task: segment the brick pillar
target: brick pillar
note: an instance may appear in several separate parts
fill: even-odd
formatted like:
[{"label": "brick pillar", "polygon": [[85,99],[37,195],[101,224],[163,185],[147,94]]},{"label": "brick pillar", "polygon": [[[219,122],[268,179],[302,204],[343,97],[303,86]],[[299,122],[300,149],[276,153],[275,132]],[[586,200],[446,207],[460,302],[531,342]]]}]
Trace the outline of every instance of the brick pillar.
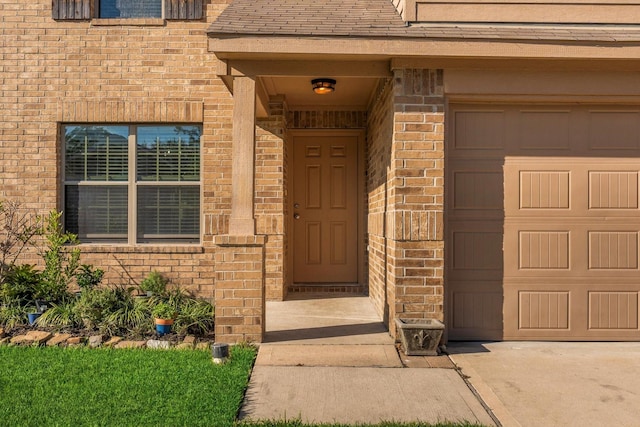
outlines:
[{"label": "brick pillar", "polygon": [[[442,70],[400,69],[394,71],[393,103],[394,107],[393,129],[386,223],[386,236],[388,240],[388,281],[396,302],[390,302],[390,317],[443,319],[444,253],[444,98]],[[396,330],[391,320],[390,329],[392,333]]]},{"label": "brick pillar", "polygon": [[216,342],[261,342],[265,331],[265,301],[264,294],[265,272],[265,251],[266,235],[256,235],[256,223],[254,215],[255,203],[255,166],[256,150],[255,79],[243,76],[234,78],[234,95],[231,184],[231,212],[228,235],[219,235],[214,237],[214,242],[217,247],[215,255],[215,322]]},{"label": "brick pillar", "polygon": [[220,235],[215,237],[217,248],[215,256],[216,265],[215,312],[215,327],[216,341],[232,343],[243,342],[261,342],[265,331],[264,265],[266,236],[238,236]]}]

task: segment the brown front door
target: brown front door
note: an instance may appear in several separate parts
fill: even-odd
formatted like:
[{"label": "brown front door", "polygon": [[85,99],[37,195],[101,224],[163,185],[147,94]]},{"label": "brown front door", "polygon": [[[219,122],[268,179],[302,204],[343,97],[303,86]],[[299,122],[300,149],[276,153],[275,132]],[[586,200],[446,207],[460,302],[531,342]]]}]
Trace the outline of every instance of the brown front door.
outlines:
[{"label": "brown front door", "polygon": [[354,283],[358,282],[357,255],[357,155],[358,145],[356,136],[317,136],[305,135],[294,137],[293,186],[293,246],[294,270],[293,279],[295,283]]}]

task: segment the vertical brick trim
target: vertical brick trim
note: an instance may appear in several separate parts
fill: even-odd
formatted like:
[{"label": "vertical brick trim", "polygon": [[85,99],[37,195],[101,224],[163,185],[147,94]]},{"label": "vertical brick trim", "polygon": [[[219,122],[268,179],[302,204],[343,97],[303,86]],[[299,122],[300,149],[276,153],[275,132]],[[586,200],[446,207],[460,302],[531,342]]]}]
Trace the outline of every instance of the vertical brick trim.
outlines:
[{"label": "vertical brick trim", "polygon": [[269,100],[269,117],[257,119],[256,150],[255,204],[256,234],[268,236],[266,248],[265,275],[266,300],[273,300],[282,301],[285,296],[285,290],[287,262],[286,250],[287,246],[287,237],[285,231],[285,220],[287,213],[287,204],[285,187],[286,183],[286,155],[287,145],[285,139],[287,127],[287,106],[283,96],[274,96]]},{"label": "vertical brick trim", "polygon": [[265,262],[265,236],[238,236],[220,235],[215,237],[216,248],[215,257],[215,332],[217,341],[230,343],[247,342],[262,342],[265,330],[265,300],[264,296]]},{"label": "vertical brick trim", "polygon": [[92,18],[93,0],[52,0],[52,18],[56,20],[87,20]]},{"label": "vertical brick trim", "polygon": [[165,0],[165,19],[172,20],[200,20],[203,16],[203,0]]},{"label": "vertical brick trim", "polygon": [[378,96],[368,115],[367,144],[366,154],[367,162],[367,198],[368,222],[367,226],[368,236],[368,279],[369,295],[380,316],[388,323],[393,322],[395,305],[395,289],[388,285],[390,273],[387,268],[388,252],[388,246],[386,236],[386,213],[389,204],[388,197],[388,191],[390,176],[391,155],[393,135],[393,119],[394,115],[393,92],[394,85],[392,81],[387,81],[378,88]]},{"label": "vertical brick trim", "polygon": [[122,123],[145,122],[162,122],[203,123],[203,101],[139,101],[117,100],[72,100],[60,103],[57,110],[57,122],[117,122]]},{"label": "vertical brick trim", "polygon": [[[442,70],[416,69],[400,69],[394,71],[393,102],[394,106],[393,131],[388,187],[388,204],[385,218],[389,277],[388,284],[395,298],[392,310],[396,317],[411,318],[436,318],[443,321],[444,266],[444,94]],[[396,329],[390,324],[390,330]]]}]

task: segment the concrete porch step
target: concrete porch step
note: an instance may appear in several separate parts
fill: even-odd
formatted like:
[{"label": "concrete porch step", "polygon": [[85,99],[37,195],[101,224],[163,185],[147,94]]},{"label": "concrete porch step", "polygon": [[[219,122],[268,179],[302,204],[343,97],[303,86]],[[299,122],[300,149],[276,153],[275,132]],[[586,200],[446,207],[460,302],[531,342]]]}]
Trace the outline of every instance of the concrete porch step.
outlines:
[{"label": "concrete porch step", "polygon": [[385,345],[347,344],[334,345],[330,344],[261,344],[256,361],[256,366],[295,366],[318,367],[370,367],[403,368],[402,363],[394,345],[390,344]]}]

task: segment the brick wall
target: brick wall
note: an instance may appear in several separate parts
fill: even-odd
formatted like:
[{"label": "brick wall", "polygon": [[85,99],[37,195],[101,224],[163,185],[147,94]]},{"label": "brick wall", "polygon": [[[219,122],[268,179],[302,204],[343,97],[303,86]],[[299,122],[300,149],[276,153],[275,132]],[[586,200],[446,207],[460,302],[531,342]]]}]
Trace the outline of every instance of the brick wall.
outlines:
[{"label": "brick wall", "polygon": [[389,317],[393,318],[394,312],[390,313],[395,307],[389,306],[388,301],[394,301],[393,289],[387,288],[387,242],[385,230],[385,213],[388,209],[387,190],[390,185],[388,171],[391,159],[393,124],[393,82],[389,80],[378,89],[378,98],[369,115],[367,134],[367,166],[368,238],[369,294],[372,301],[382,318],[388,321]]},{"label": "brick wall", "polygon": [[369,284],[371,297],[380,314],[389,322],[390,330],[395,335],[393,319],[397,317],[432,318],[443,319],[444,251],[443,219],[444,203],[444,106],[442,72],[438,70],[401,69],[394,71],[394,78],[381,91],[369,117],[368,140],[368,182]]},{"label": "brick wall", "polygon": [[226,88],[215,75],[215,56],[207,51],[206,28],[227,5],[229,0],[204,1],[206,19],[193,21],[136,20],[108,26],[110,20],[90,21],[53,21],[50,0],[21,1],[7,0],[0,3],[0,34],[3,41],[0,51],[0,173],[1,178],[0,197],[18,201],[26,208],[42,212],[61,208],[61,166],[62,148],[58,137],[59,125],[66,122],[89,122],[158,123],[183,122],[203,124],[202,153],[204,167],[202,173],[203,245],[196,247],[158,245],[134,247],[122,246],[83,246],[82,262],[107,268],[107,282],[129,281],[118,259],[133,278],[138,281],[152,269],[161,271],[174,281],[209,298],[214,295],[214,235],[227,232],[230,205],[231,131],[232,99]]},{"label": "brick wall", "polygon": [[394,126],[391,180],[392,184],[389,190],[389,197],[394,207],[387,212],[388,237],[394,241],[389,262],[396,293],[395,312],[398,317],[429,318],[443,319],[444,253],[443,217],[444,207],[444,99],[442,70],[405,69],[394,71]]}]

